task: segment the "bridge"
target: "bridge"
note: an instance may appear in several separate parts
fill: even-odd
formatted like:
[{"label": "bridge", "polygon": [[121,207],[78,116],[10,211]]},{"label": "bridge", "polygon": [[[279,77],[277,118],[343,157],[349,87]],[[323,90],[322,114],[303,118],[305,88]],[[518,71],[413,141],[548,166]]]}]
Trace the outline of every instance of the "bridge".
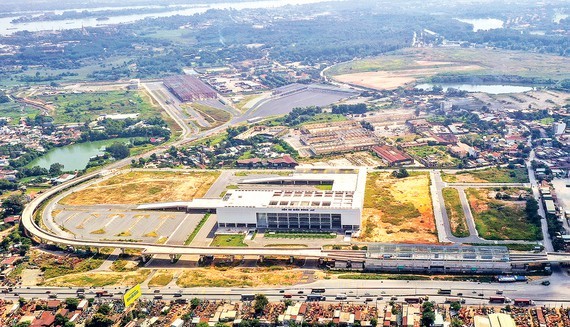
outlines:
[{"label": "bridge", "polygon": [[[58,235],[50,231],[45,230],[38,225],[34,218],[43,205],[54,196],[69,188],[99,176],[99,173],[90,173],[54,187],[41,194],[34,199],[24,208],[21,221],[26,231],[43,243],[52,243],[75,247],[110,248],[131,249],[142,250],[143,257],[155,255],[169,255],[172,259],[178,256],[187,255],[212,256],[234,256],[238,255],[259,256],[275,256],[332,259],[359,262],[365,262],[367,259],[365,251],[351,251],[325,250],[321,248],[299,248],[281,247],[272,248],[240,247],[200,247],[180,245],[159,244],[139,242],[107,241],[95,240],[82,240]],[[570,253],[553,253],[515,254],[510,253],[509,261],[514,264],[560,262],[570,262]],[[395,258],[391,259],[405,262],[406,259]],[[174,206],[181,205],[175,202]]]}]

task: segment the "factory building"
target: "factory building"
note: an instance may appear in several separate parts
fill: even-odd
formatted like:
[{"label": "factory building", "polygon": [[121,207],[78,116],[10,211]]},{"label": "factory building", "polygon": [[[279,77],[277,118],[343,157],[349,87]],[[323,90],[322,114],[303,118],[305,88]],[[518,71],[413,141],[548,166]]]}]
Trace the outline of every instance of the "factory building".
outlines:
[{"label": "factory building", "polygon": [[170,92],[176,96],[181,102],[187,102],[208,99],[215,99],[217,95],[216,91],[196,77],[185,75],[178,76],[172,76],[164,79],[164,84]]}]

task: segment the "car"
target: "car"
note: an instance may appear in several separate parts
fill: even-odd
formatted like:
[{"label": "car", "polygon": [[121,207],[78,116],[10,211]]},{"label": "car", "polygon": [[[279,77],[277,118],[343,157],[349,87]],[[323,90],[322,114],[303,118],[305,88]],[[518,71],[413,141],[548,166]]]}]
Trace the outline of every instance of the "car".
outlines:
[{"label": "car", "polygon": [[501,290],[497,290],[496,293],[498,295],[502,295],[503,293],[503,291]]},{"label": "car", "polygon": [[182,297],[182,294],[180,293],[176,293],[172,296],[175,297]]},{"label": "car", "polygon": [[391,297],[390,300],[395,301],[399,298],[396,297]]},{"label": "car", "polygon": [[298,291],[297,294],[304,294],[304,291]]},{"label": "car", "polygon": [[279,290],[279,293],[284,293],[286,291],[284,290]]},{"label": "car", "polygon": [[371,302],[374,300],[371,298],[367,298],[366,297],[365,302]]},{"label": "car", "polygon": [[49,294],[52,292],[49,290],[48,290],[44,293]]},{"label": "car", "polygon": [[377,300],[383,300],[383,297],[377,297]]},{"label": "car", "polygon": [[161,290],[158,289],[154,290],[155,295],[156,293],[160,293],[160,291]]},{"label": "car", "polygon": [[381,294],[386,294],[386,292],[385,291],[381,291]]},{"label": "car", "polygon": [[47,297],[49,298],[53,298],[53,299],[57,298],[57,294],[51,294]]},{"label": "car", "polygon": [[364,296],[371,296],[370,293],[365,293]]},{"label": "car", "polygon": [[550,281],[546,280],[540,283],[545,286],[546,286],[550,285]]},{"label": "car", "polygon": [[485,295],[483,293],[479,293],[479,294],[477,295],[481,297]]},{"label": "car", "polygon": [[461,293],[457,293],[457,296],[463,296],[463,293],[459,292]]},{"label": "car", "polygon": [[355,293],[353,291],[349,291],[349,294]]}]

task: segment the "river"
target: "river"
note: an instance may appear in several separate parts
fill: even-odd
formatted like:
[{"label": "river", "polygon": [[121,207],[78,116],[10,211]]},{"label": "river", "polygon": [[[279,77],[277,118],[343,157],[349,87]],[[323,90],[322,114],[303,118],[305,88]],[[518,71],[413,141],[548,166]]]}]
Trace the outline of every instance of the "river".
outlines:
[{"label": "river", "polygon": [[[174,7],[172,11],[142,14],[134,14],[118,16],[110,16],[108,20],[102,21],[98,21],[95,17],[80,19],[76,19],[49,21],[22,23],[11,23],[13,19],[25,15],[24,13],[15,16],[0,18],[0,35],[9,35],[19,31],[23,31],[27,30],[33,32],[47,30],[54,30],[75,29],[83,27],[90,27],[126,23],[130,23],[147,18],[169,17],[176,15],[184,15],[188,16],[205,12],[210,9],[232,9],[239,10],[243,9],[272,8],[288,5],[297,5],[323,2],[328,0],[261,0],[259,1],[235,2],[226,2],[203,4],[194,4],[190,6],[184,6]],[[80,8],[72,10],[81,11],[98,11],[98,8]],[[153,8],[153,6],[146,6],[142,8]],[[34,15],[38,15],[37,11]]]},{"label": "river", "polygon": [[[533,87],[528,86],[508,85],[502,85],[496,84],[492,85],[478,84],[435,84],[441,86],[445,90],[452,88],[469,92],[479,92],[491,94],[521,93],[533,90]],[[426,83],[416,85],[415,88],[420,89],[430,89],[435,85]]]},{"label": "river", "polygon": [[105,147],[115,142],[124,142],[128,141],[128,138],[120,138],[116,139],[104,140],[91,142],[77,143],[61,147],[55,148],[28,164],[27,167],[39,166],[48,169],[54,163],[59,163],[64,165],[64,171],[82,170],[86,167],[91,157],[101,154],[103,154]]},{"label": "river", "polygon": [[480,31],[485,31],[493,29],[498,29],[503,28],[504,24],[505,23],[501,20],[492,18],[478,19],[464,19],[454,18],[457,20],[461,22],[473,25],[473,31],[476,32],[482,30]]}]

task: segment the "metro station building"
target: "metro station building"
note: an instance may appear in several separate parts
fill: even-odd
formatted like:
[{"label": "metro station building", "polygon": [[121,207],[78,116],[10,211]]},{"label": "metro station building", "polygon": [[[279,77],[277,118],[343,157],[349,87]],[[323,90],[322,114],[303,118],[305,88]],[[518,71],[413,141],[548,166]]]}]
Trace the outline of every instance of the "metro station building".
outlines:
[{"label": "metro station building", "polygon": [[[288,230],[355,231],[360,229],[362,211],[366,181],[366,169],[358,168],[316,167],[297,167],[294,173],[288,176],[282,176],[248,179],[243,180],[239,183],[243,188],[229,190],[222,198],[208,199],[195,199],[185,204],[187,211],[208,210],[216,213],[218,228],[255,228],[265,230]],[[164,209],[181,206],[180,202],[170,204],[153,204],[139,206],[139,209]],[[318,187],[320,184],[327,187]]]}]

